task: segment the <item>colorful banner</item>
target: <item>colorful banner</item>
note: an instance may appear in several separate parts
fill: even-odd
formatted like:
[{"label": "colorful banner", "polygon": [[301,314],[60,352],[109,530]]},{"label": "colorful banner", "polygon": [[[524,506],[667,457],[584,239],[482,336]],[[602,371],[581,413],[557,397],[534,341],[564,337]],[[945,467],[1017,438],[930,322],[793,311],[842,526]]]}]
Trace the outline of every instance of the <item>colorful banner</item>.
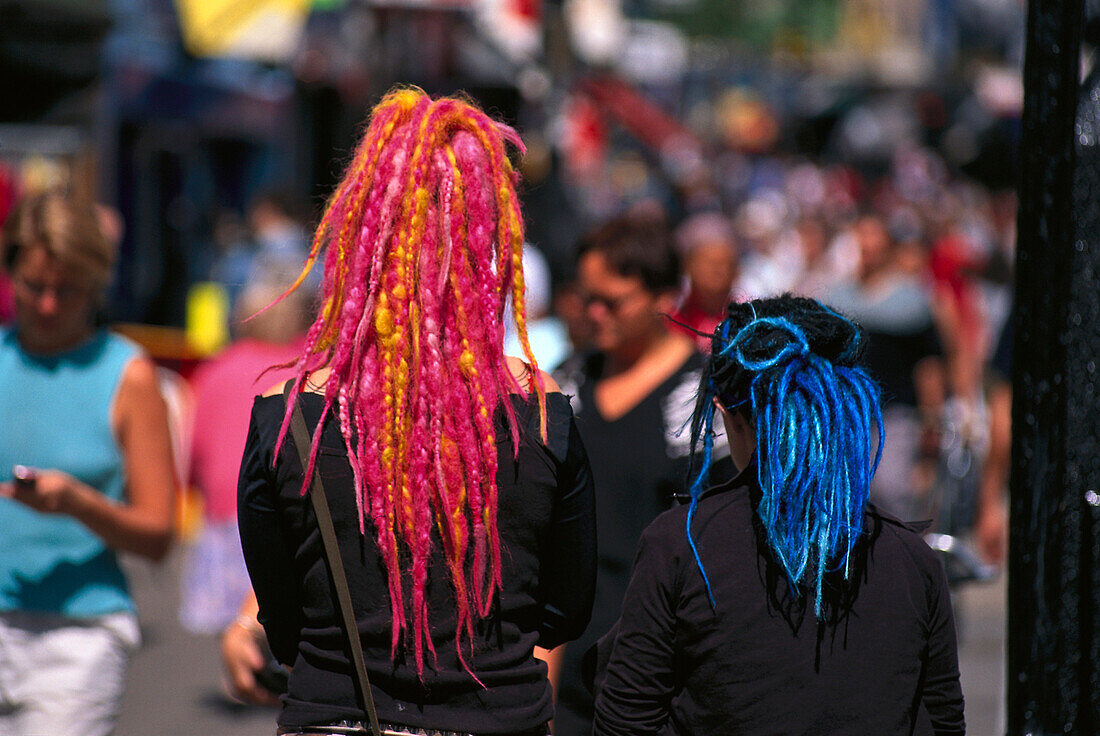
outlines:
[{"label": "colorful banner", "polygon": [[308,0],[176,0],[184,42],[189,52],[197,56],[210,57],[234,57],[272,63],[287,62],[296,53],[312,3]]}]

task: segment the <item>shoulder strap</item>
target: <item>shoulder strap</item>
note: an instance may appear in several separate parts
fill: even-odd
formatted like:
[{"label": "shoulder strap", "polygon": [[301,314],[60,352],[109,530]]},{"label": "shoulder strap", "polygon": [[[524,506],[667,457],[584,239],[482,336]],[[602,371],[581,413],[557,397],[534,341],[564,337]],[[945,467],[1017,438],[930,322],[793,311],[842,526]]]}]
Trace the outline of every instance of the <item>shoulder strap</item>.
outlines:
[{"label": "shoulder strap", "polygon": [[[329,507],[319,472],[314,469],[310,494],[317,519],[331,576],[336,591],[344,629],[348,639],[360,697],[368,717],[373,735],[381,734],[379,723],[364,659],[363,650],[354,614],[350,593],[339,550]],[[300,405],[296,400],[291,419],[291,430],[301,461],[303,473],[308,466],[309,449],[312,443]],[[284,397],[291,386],[289,381],[284,389]]]}]

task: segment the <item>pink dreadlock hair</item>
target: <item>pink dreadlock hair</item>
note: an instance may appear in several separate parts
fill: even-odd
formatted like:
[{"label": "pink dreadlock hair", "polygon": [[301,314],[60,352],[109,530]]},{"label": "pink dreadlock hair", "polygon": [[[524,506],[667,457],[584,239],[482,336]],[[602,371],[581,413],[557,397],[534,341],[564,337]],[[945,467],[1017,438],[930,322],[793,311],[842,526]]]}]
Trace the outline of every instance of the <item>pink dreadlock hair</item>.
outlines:
[{"label": "pink dreadlock hair", "polygon": [[[532,367],[543,439],[546,433],[545,391],[526,334],[522,258],[523,226],[505,141],[524,149],[517,134],[467,102],[452,98],[432,99],[416,88],[391,91],[373,110],[367,130],[343,178],[327,205],[302,273],[287,293],[299,286],[325,246],[324,307],[310,329],[278,441],[280,447],[289,427],[290,410],[310,371],[328,365],[324,416],[335,406],[354,477],[361,533],[372,531],[387,572],[392,616],[391,656],[396,658],[399,642],[410,635],[418,673],[422,675],[425,647],[435,658],[425,599],[433,526],[438,530],[456,601],[456,649],[466,671],[462,640],[472,641],[475,621],[487,617],[501,581],[501,553],[498,535],[494,410],[504,408],[514,448],[518,451],[519,427],[508,392],[527,393],[508,368],[503,352],[505,306],[510,297],[525,358]],[[314,467],[321,431],[315,431],[302,490],[304,496]]]}]

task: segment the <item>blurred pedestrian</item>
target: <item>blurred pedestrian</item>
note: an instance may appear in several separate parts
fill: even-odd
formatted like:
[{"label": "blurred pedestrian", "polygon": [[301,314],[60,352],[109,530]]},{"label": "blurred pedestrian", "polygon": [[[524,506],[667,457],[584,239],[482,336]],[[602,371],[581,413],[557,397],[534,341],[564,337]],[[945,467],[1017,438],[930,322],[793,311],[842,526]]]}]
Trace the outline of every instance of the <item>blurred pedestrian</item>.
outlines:
[{"label": "blurred pedestrian", "polygon": [[[0,159],[0,226],[2,226],[18,199],[20,192],[20,186],[11,169]],[[0,269],[0,325],[7,325],[14,317],[14,298],[9,276],[6,269]]]},{"label": "blurred pedestrian", "polygon": [[974,538],[977,549],[988,562],[997,565],[1003,564],[1007,552],[1008,534],[1008,510],[1007,495],[1011,464],[1012,400],[1011,366],[1013,345],[1012,319],[1005,323],[990,362],[987,383],[989,449],[982,468],[975,513]]},{"label": "blurred pedestrian", "polygon": [[984,267],[984,258],[975,253],[975,249],[955,218],[944,216],[939,224],[940,233],[932,242],[928,256],[928,270],[933,280],[937,301],[951,310],[954,335],[949,356],[949,383],[955,396],[962,401],[977,401],[981,390],[982,366],[988,351],[985,345],[984,329],[985,317],[983,313],[978,278]]},{"label": "blurred pedestrian", "polygon": [[132,552],[157,561],[167,553],[171,535],[175,479],[166,408],[158,389],[155,367],[136,345],[107,331],[96,318],[113,270],[115,247],[101,232],[96,210],[60,192],[26,197],[11,214],[2,230],[4,265],[14,285],[15,324],[0,334],[0,468],[16,476],[0,488],[0,734],[109,734],[116,718],[129,657],[139,642],[138,621],[115,553]]},{"label": "blurred pedestrian", "polygon": [[240,545],[236,514],[237,482],[253,400],[269,383],[292,376],[290,367],[300,354],[311,305],[306,290],[296,291],[286,299],[264,310],[279,298],[289,281],[284,270],[272,269],[253,280],[243,290],[234,317],[239,339],[196,370],[191,380],[194,397],[193,437],[190,476],[203,498],[203,525],[195,542],[186,549],[181,576],[180,621],[186,629],[196,633],[221,632],[235,617],[242,600],[251,590]]},{"label": "blurred pedestrian", "polygon": [[221,285],[225,289],[230,310],[234,309],[241,291],[252,276],[255,248],[249,237],[248,229],[238,213],[226,208],[217,212],[214,219],[211,254],[212,259],[208,267],[197,280],[201,282],[208,280]]},{"label": "blurred pedestrian", "polygon": [[925,284],[919,275],[899,266],[899,250],[880,216],[869,214],[857,219],[850,229],[859,247],[860,263],[856,277],[827,289],[825,301],[858,322],[868,332],[869,340],[865,361],[869,372],[882,387],[884,395],[884,416],[887,438],[881,469],[872,485],[872,497],[880,507],[905,520],[928,519],[931,512],[931,487],[934,483],[942,407],[947,394],[941,336]]},{"label": "blurred pedestrian", "polygon": [[676,238],[686,283],[684,292],[672,316],[674,328],[682,331],[695,341],[699,350],[704,352],[710,349],[710,335],[723,317],[738,275],[738,252],[732,225],[720,213],[706,213],[693,216],[677,229]]},{"label": "blurred pedestrian", "polygon": [[662,221],[645,215],[629,215],[611,221],[593,231],[582,241],[578,263],[578,283],[594,328],[593,351],[572,363],[573,371],[557,373],[564,392],[572,395],[579,430],[589,454],[596,491],[599,561],[595,607],[591,623],[583,637],[565,647],[557,693],[558,705],[554,726],[556,736],[586,735],[591,731],[592,696],[581,680],[581,661],[585,650],[610,628],[618,616],[636,543],[645,527],[684,490],[690,451],[688,436],[680,432],[690,418],[693,399],[703,361],[691,338],[671,328],[667,316],[675,306],[680,283],[680,268],[671,233]]},{"label": "blurred pedestrian", "polygon": [[842,248],[830,238],[826,223],[823,218],[813,215],[808,215],[799,219],[791,233],[797,244],[798,266],[789,291],[796,294],[816,298],[822,296],[833,286],[848,277],[854,268],[850,262],[858,260],[847,257]]},{"label": "blurred pedestrian", "polygon": [[[545,665],[533,657],[534,646],[552,648],[577,636],[589,619],[595,573],[595,544],[591,476],[567,400],[534,364],[525,333],[522,257],[523,229],[506,143],[519,144],[518,135],[458,98],[431,99],[416,89],[388,94],[375,109],[363,139],[320,224],[313,255],[326,244],[324,301],[299,360],[297,378],[255,401],[241,472],[238,509],[242,544],[259,605],[259,614],[275,657],[292,668],[279,722],[281,734],[367,734],[371,699],[385,733],[546,735],[554,704]],[[357,693],[357,681],[319,534],[309,488],[314,472],[325,488],[370,683]],[[503,316],[509,295],[526,361],[503,355]],[[297,406],[315,435],[310,448],[285,431]]]},{"label": "blurred pedestrian", "polygon": [[298,213],[299,208],[293,195],[281,189],[269,189],[257,196],[249,207],[248,220],[255,246],[252,274],[259,274],[272,268],[292,267],[302,262],[309,250],[309,240]]},{"label": "blurred pedestrian", "polygon": [[[788,296],[732,305],[715,335],[692,421],[692,440],[702,443],[702,463],[687,506],[664,513],[643,533],[617,629],[601,644],[609,659],[598,686],[594,732],[597,736],[686,733],[702,736],[737,734],[961,734],[965,731],[951,600],[940,561],[914,530],[867,504],[882,434],[878,387],[858,365],[867,337],[851,322],[816,301]],[[709,484],[714,415],[721,416],[738,473]]]},{"label": "blurred pedestrian", "polygon": [[785,197],[775,189],[765,189],[740,206],[734,219],[739,247],[739,276],[735,294],[743,299],[775,295],[788,287],[797,272],[791,269],[792,261],[796,261],[799,255],[796,245],[783,240],[783,233],[788,207]]}]

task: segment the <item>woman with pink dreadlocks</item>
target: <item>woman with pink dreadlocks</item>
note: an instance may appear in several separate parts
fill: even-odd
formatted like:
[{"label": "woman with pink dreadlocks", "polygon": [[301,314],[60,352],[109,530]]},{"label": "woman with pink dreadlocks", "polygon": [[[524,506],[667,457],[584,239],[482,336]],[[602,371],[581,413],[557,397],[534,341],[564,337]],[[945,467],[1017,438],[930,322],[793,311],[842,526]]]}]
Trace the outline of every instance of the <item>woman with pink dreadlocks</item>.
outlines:
[{"label": "woman with pink dreadlocks", "polygon": [[[323,305],[309,332],[294,380],[256,399],[239,481],[239,518],[242,546],[259,603],[259,615],[276,659],[292,668],[279,719],[279,734],[370,734],[365,698],[360,698],[310,495],[314,473],[324,483],[382,734],[547,734],[554,703],[544,664],[533,656],[534,647],[552,648],[581,634],[592,607],[595,571],[594,505],[588,464],[566,399],[536,364],[526,338],[522,262],[523,229],[506,142],[523,150],[517,134],[465,101],[404,89],[389,93],[374,110],[367,130],[321,221],[302,278],[324,250]],[[290,426],[294,406],[300,407],[312,437],[304,468]],[[525,360],[503,355],[504,314],[513,313]]]}]

